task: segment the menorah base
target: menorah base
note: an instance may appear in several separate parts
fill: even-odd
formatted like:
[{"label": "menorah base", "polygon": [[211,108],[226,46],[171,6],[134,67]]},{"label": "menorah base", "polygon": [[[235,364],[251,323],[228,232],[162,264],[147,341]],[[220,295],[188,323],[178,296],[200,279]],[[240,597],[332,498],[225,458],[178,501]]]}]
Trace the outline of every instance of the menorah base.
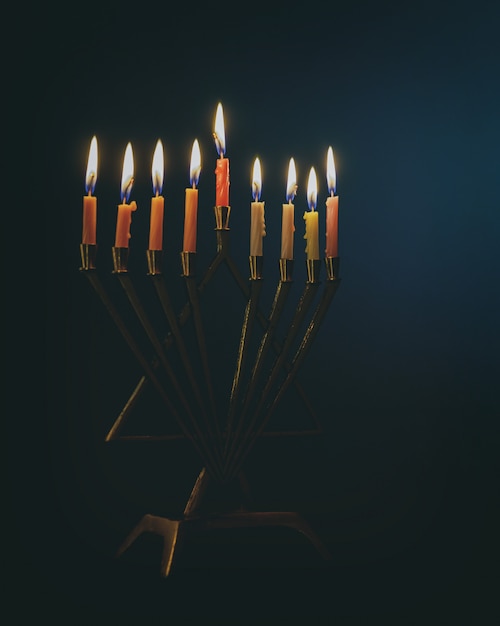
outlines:
[{"label": "menorah base", "polygon": [[[183,513],[180,517],[171,518],[149,514],[144,515],[119,547],[116,556],[121,556],[143,533],[151,533],[163,537],[163,548],[160,573],[164,577],[168,577],[171,573],[174,565],[178,558],[187,534],[222,528],[239,529],[262,527],[287,527],[302,533],[314,547],[324,560],[330,560],[330,554],[328,549],[306,521],[297,512],[285,511],[274,512],[270,511],[251,511],[244,509],[239,509],[234,511],[213,513],[197,513],[202,498],[210,481],[208,473],[203,467],[196,481]],[[239,476],[242,488],[246,491],[246,485],[243,476]]]}]

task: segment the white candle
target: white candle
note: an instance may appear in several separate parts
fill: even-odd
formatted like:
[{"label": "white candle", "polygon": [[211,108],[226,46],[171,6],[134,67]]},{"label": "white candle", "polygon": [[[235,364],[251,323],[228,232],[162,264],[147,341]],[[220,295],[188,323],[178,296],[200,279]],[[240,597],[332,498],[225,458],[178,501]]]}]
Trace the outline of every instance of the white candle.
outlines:
[{"label": "white candle", "polygon": [[318,212],[315,210],[317,198],[317,181],[314,167],[312,167],[310,171],[308,183],[307,198],[310,211],[304,213],[305,226],[306,252],[307,260],[319,260],[318,220]]},{"label": "white candle", "polygon": [[330,195],[326,201],[326,249],[325,251],[326,257],[338,257],[338,208],[339,198],[335,195],[336,187],[336,174],[332,148],[329,146],[327,156],[327,184]]},{"label": "white candle", "polygon": [[294,222],[294,206],[292,202],[297,188],[295,163],[292,157],[289,162],[287,185],[287,203],[282,205],[282,229],[281,252],[281,258],[286,259],[293,260],[293,253],[294,233],[295,229]]},{"label": "white candle", "polygon": [[251,219],[250,242],[250,256],[263,256],[263,238],[266,234],[265,227],[264,202],[259,201],[262,187],[262,182],[260,161],[257,157],[254,161],[252,183],[252,191],[254,200],[251,204]]}]

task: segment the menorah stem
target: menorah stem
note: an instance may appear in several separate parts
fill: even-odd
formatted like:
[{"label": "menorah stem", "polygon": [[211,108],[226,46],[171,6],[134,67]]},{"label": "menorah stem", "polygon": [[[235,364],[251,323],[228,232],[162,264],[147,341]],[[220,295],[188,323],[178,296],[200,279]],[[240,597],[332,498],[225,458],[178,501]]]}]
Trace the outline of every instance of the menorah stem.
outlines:
[{"label": "menorah stem", "polygon": [[237,444],[246,419],[247,412],[255,391],[267,354],[272,342],[277,325],[282,313],[285,302],[289,293],[292,281],[288,279],[279,281],[275,294],[270,314],[268,327],[262,338],[251,374],[249,382],[246,390],[238,423],[234,436],[231,441],[231,446],[227,455],[227,459],[229,460]]},{"label": "menorah stem", "polygon": [[192,310],[193,319],[201,361],[203,371],[207,389],[211,410],[215,425],[216,431],[219,432],[219,428],[215,398],[211,372],[209,363],[203,323],[201,314],[201,310],[195,277],[185,275],[185,280],[189,299]]},{"label": "menorah stem", "polygon": [[236,411],[243,372],[246,364],[247,356],[248,351],[258,305],[262,288],[262,281],[260,277],[250,279],[250,293],[245,310],[240,339],[238,352],[233,380],[230,397],[225,446],[225,454],[232,443],[231,438],[231,432]]},{"label": "menorah stem", "polygon": [[190,383],[194,395],[198,404],[198,407],[204,417],[205,421],[208,422],[208,418],[200,389],[195,376],[191,361],[188,354],[176,317],[162,276],[157,274],[152,276],[152,280],[164,312],[166,316],[180,356],[181,360]]},{"label": "menorah stem", "polygon": [[310,349],[329,308],[331,302],[340,284],[340,279],[331,274],[326,284],[320,301],[313,315],[302,340],[292,360],[290,370],[274,396],[272,401],[259,425],[253,432],[249,433],[245,442],[245,446],[232,469],[234,475],[241,470],[244,460],[250,452],[265,428],[278,404],[286,391],[294,379],[307,354]]},{"label": "menorah stem", "polygon": [[157,355],[171,382],[177,393],[183,407],[190,420],[198,438],[202,443],[208,457],[215,467],[217,467],[211,447],[209,446],[203,433],[200,429],[180,385],[170,364],[167,359],[160,341],[157,336],[151,323],[148,318],[144,309],[126,272],[122,271],[116,271],[115,273],[128,298],[131,305],[155,350]]},{"label": "menorah stem", "polygon": [[[95,272],[91,270],[84,270],[86,276],[106,308],[117,328],[120,332],[149,379],[155,387],[166,406],[168,411],[175,419],[185,437],[190,440],[194,447],[203,459],[203,448],[201,444],[185,424],[173,403],[171,401],[146,358],[130,333]],[[217,477],[219,475],[219,471],[210,458],[207,467],[211,474]]]},{"label": "menorah stem", "polygon": [[263,390],[260,395],[255,409],[249,424],[239,442],[231,458],[226,465],[225,475],[228,476],[234,475],[234,466],[246,444],[248,438],[267,402],[268,398],[285,363],[288,352],[294,341],[300,329],[313,301],[320,283],[314,275],[314,280],[306,282],[303,292],[298,304],[288,332],[280,352],[272,368]]}]

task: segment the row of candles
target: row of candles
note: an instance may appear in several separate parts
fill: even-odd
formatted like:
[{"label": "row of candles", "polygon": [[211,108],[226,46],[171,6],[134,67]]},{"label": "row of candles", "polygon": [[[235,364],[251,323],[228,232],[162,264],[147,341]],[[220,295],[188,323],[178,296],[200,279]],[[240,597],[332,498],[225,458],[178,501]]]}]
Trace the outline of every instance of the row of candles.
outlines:
[{"label": "row of candles", "polygon": [[[164,169],[163,143],[158,139],[153,157],[152,170],[153,196],[151,200],[149,242],[149,250],[162,250],[163,238],[164,199],[162,193]],[[123,165],[121,185],[121,202],[118,206],[115,239],[115,248],[128,248],[129,244],[132,213],[138,208],[135,201],[129,202],[134,176],[134,164],[132,147],[130,143],[126,147]],[[183,252],[196,252],[198,197],[197,187],[201,169],[201,158],[199,144],[196,139],[192,146],[190,172],[190,188],[185,189],[185,206]],[[96,245],[97,198],[93,194],[96,186],[98,157],[97,150],[97,140],[94,135],[90,145],[85,184],[86,192],[83,201],[83,217],[82,244]],[[325,257],[338,257],[338,197],[336,193],[336,174],[332,148],[328,147],[326,174],[329,195],[326,201],[326,238]],[[215,207],[229,207],[229,161],[226,156],[224,123],[222,104],[218,103],[213,135],[219,158],[216,162],[216,194]],[[260,200],[262,185],[261,163],[257,156],[253,165],[250,240],[250,256],[263,256],[263,239],[265,232],[264,202]],[[294,158],[289,161],[286,195],[287,202],[282,205],[281,259],[294,260],[294,199],[297,189],[297,179]],[[311,167],[308,180],[307,199],[309,210],[304,212],[306,246],[305,250],[308,261],[320,259],[317,201],[317,181],[315,169]]]}]

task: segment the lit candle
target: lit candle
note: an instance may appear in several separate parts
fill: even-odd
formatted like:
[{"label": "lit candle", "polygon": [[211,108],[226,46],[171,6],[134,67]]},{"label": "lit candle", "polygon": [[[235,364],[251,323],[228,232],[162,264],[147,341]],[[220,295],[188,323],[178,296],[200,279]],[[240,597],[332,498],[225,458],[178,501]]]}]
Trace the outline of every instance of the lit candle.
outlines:
[{"label": "lit candle", "polygon": [[318,222],[318,213],[315,209],[317,200],[317,182],[314,167],[312,167],[309,174],[307,193],[307,197],[308,205],[310,210],[304,213],[305,226],[306,252],[308,260],[319,260]]},{"label": "lit candle", "polygon": [[150,224],[149,243],[149,250],[162,250],[163,236],[164,198],[161,194],[162,190],[164,173],[164,161],[163,146],[161,140],[158,140],[156,146],[153,157],[152,166],[152,182],[154,195],[151,200]]},{"label": "lit candle", "polygon": [[192,147],[190,167],[190,182],[193,187],[185,189],[185,213],[184,228],[183,251],[188,252],[196,252],[197,236],[197,220],[198,198],[198,191],[197,186],[201,169],[201,158],[199,145],[197,140],[195,139]]},{"label": "lit candle", "polygon": [[131,213],[138,208],[135,201],[128,204],[130,193],[134,180],[134,167],[132,147],[129,142],[126,148],[123,165],[121,187],[121,191],[122,203],[118,205],[118,211],[116,227],[115,243],[115,247],[120,248],[127,248],[129,244],[130,234],[130,227],[132,219]]},{"label": "lit candle", "polygon": [[95,245],[96,243],[97,198],[91,195],[95,188],[97,177],[97,166],[98,162],[97,141],[95,135],[91,141],[88,158],[85,183],[85,189],[87,194],[83,199],[83,216],[82,239],[81,243]]},{"label": "lit candle", "polygon": [[327,156],[327,184],[330,195],[326,201],[326,249],[325,251],[326,257],[338,257],[338,208],[339,198],[335,195],[336,187],[336,174],[332,148],[329,146]]},{"label": "lit candle", "polygon": [[214,133],[213,133],[218,154],[220,158],[217,161],[215,172],[216,176],[216,206],[229,206],[229,187],[230,183],[229,174],[229,160],[224,157],[225,151],[225,136],[223,112],[221,103],[219,103],[217,108]]},{"label": "lit candle", "polygon": [[251,204],[251,219],[250,242],[250,256],[263,256],[263,238],[266,234],[265,227],[264,202],[259,201],[261,193],[262,185],[261,167],[259,157],[254,160],[252,183],[252,193],[254,200]]},{"label": "lit candle", "polygon": [[287,185],[287,189],[286,193],[287,203],[282,205],[282,229],[281,252],[281,258],[286,259],[293,260],[293,255],[294,233],[295,229],[294,222],[294,206],[292,202],[297,190],[297,179],[294,159],[292,157],[289,162]]}]

